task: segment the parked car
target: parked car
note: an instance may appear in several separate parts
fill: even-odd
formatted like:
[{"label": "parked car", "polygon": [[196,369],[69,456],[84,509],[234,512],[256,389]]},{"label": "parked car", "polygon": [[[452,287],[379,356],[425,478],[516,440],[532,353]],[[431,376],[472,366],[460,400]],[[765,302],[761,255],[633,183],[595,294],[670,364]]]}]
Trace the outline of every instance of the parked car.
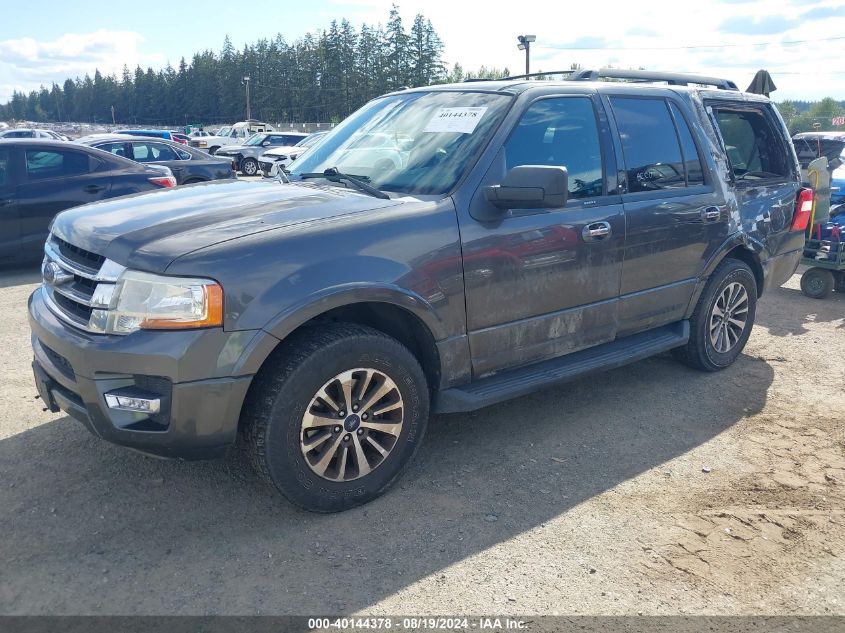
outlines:
[{"label": "parked car", "polygon": [[242,145],[228,145],[217,150],[214,155],[228,157],[235,161],[238,170],[251,177],[259,173],[258,157],[269,148],[295,145],[309,136],[305,133],[289,132],[265,132],[253,134]]},{"label": "parked car", "polygon": [[91,202],[128,194],[175,186],[175,180],[169,170],[162,167],[148,168],[131,161],[110,155],[95,149],[59,141],[36,139],[1,139],[0,144],[0,262],[23,262],[43,259],[43,245],[48,233],[48,227],[54,216],[62,210]]},{"label": "parked car", "polygon": [[175,142],[185,145],[190,145],[190,137],[184,134],[177,133],[173,132],[175,133],[171,133],[172,139]]},{"label": "parked car", "polygon": [[[291,167],[289,181],[219,183],[108,202],[58,215],[46,248],[45,281],[29,300],[36,386],[46,407],[65,411],[105,440],[162,456],[196,458],[222,455],[239,439],[258,473],[298,506],[321,512],[339,511],[375,499],[395,482],[423,441],[430,412],[467,412],[671,349],[681,362],[704,371],[726,370],[742,352],[754,325],[758,296],[786,281],[799,265],[813,194],[802,187],[796,156],[784,123],[768,98],[739,92],[730,81],[691,75],[610,70],[576,72],[569,81],[508,80],[426,87],[395,92],[365,104]],[[390,135],[404,156],[398,166],[384,170],[363,152],[349,153],[366,136]],[[81,266],[88,285],[66,302],[61,281]],[[514,429],[531,434],[531,414],[514,407]],[[346,173],[336,168],[343,156],[350,157]]]},{"label": "parked car", "polygon": [[241,145],[250,137],[255,133],[264,132],[274,132],[275,130],[271,125],[255,120],[249,120],[236,123],[231,126],[225,126],[221,128],[213,135],[191,139],[191,146],[200,149],[206,150],[211,154],[215,154],[221,147],[231,145]]},{"label": "parked car", "polygon": [[213,180],[230,179],[235,178],[233,162],[229,159],[213,157],[202,151],[175,142],[141,137],[128,137],[124,135],[99,135],[91,139],[80,139],[83,144],[142,163],[152,163],[166,166],[171,170],[177,181],[177,185],[191,184]]},{"label": "parked car", "polygon": [[67,140],[67,138],[50,130],[26,128],[12,128],[0,132],[0,139],[13,139],[34,138],[52,140]]},{"label": "parked car", "polygon": [[274,148],[261,155],[258,159],[259,166],[264,177],[277,177],[279,169],[287,169],[292,162],[304,154],[308,150],[316,145],[328,132],[318,132],[309,135],[292,146],[283,146]]}]

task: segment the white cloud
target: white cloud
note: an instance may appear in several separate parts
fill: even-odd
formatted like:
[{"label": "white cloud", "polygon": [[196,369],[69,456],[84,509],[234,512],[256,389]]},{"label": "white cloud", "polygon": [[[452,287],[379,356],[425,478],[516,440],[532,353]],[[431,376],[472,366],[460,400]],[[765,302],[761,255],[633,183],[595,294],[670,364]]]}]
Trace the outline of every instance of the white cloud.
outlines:
[{"label": "white cloud", "polygon": [[[770,70],[779,89],[773,98],[816,99],[826,96],[845,97],[845,74],[832,74],[845,71],[838,62],[845,51],[845,40],[819,42],[845,34],[845,8],[841,1],[786,0],[718,1],[633,3],[616,0],[597,2],[562,2],[558,0],[487,0],[483,3],[448,0],[401,0],[398,4],[406,23],[418,12],[430,19],[446,45],[444,56],[449,63],[460,62],[464,68],[474,70],[482,65],[522,72],[525,54],[517,49],[517,34],[537,34],[537,41],[531,49],[532,71],[566,69],[574,62],[586,67],[614,66],[669,71],[685,71],[731,78],[744,90],[760,67]],[[330,0],[336,9],[334,17],[347,16],[355,22],[385,22],[392,0]],[[779,42],[811,39],[805,44],[750,46],[759,42]],[[592,42],[605,50],[566,50],[562,47],[584,46]],[[730,47],[687,49],[675,47],[726,45]]]},{"label": "white cloud", "polygon": [[38,89],[41,84],[48,86],[53,82],[60,83],[66,79],[93,73],[98,68],[102,74],[120,74],[124,64],[132,68],[139,64],[157,67],[167,62],[163,55],[143,55],[139,48],[144,39],[140,34],[129,31],[114,31],[102,29],[89,33],[68,33],[53,41],[39,41],[30,37],[0,41],[0,102],[7,102],[14,90],[29,92]]}]

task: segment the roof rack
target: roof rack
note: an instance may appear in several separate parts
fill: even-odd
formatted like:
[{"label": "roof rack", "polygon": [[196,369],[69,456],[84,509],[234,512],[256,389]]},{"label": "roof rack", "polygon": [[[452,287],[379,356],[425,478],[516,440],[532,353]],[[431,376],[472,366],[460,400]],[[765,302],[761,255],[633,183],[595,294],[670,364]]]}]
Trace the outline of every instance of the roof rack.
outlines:
[{"label": "roof rack", "polygon": [[674,73],[639,70],[630,70],[606,68],[597,70],[570,70],[541,72],[517,75],[494,79],[471,78],[464,81],[469,82],[498,81],[516,80],[555,75],[568,75],[567,80],[576,81],[593,81],[599,79],[624,79],[636,82],[665,82],[670,85],[686,86],[690,84],[713,86],[719,89],[737,91],[739,90],[736,84],[732,81],[725,79],[685,73]]},{"label": "roof rack", "polygon": [[568,70],[558,71],[548,71],[517,75],[493,79],[479,78],[469,78],[464,80],[464,82],[498,81],[503,81],[524,79],[528,78],[562,74],[571,75],[577,71],[569,69]]},{"label": "roof rack", "polygon": [[670,85],[686,86],[692,84],[713,86],[719,89],[737,91],[738,87],[734,82],[726,79],[683,73],[658,72],[643,70],[630,70],[606,68],[597,70],[578,70],[569,78],[574,81],[591,81],[602,78],[619,79],[626,79],[638,82],[665,82]]}]

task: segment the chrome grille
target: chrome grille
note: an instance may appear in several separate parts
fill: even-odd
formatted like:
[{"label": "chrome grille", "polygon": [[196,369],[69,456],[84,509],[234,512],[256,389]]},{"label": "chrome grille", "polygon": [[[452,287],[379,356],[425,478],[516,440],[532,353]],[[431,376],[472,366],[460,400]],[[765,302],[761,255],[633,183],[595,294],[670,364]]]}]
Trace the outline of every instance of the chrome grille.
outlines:
[{"label": "chrome grille", "polygon": [[106,325],[109,306],[117,280],[125,268],[100,255],[76,246],[51,234],[45,245],[45,256],[42,268],[42,294],[48,307],[61,319],[73,326],[90,332],[103,333]]}]

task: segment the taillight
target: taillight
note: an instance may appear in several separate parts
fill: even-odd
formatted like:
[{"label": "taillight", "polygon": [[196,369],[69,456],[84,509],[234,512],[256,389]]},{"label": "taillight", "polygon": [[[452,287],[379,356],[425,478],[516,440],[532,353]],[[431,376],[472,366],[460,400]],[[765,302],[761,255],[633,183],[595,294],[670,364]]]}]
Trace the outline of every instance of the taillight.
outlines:
[{"label": "taillight", "polygon": [[809,223],[813,208],[813,191],[809,188],[802,188],[799,193],[797,199],[796,206],[791,227],[791,231],[805,231]]},{"label": "taillight", "polygon": [[154,177],[147,179],[152,183],[156,185],[161,187],[168,188],[175,187],[177,184],[175,178],[172,176],[164,176],[162,177]]}]

